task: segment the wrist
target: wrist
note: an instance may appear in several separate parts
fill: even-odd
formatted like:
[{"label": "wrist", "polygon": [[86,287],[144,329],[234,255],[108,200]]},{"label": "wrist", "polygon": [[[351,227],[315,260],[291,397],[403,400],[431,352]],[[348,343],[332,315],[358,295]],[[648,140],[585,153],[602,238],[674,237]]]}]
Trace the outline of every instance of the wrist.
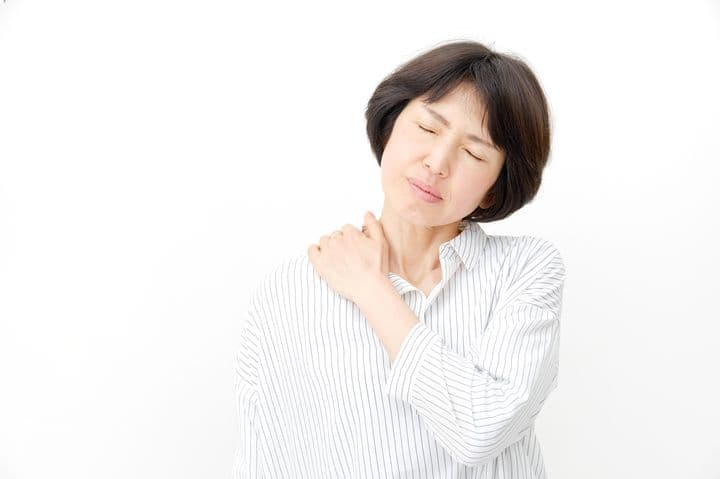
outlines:
[{"label": "wrist", "polygon": [[363,287],[359,290],[354,302],[363,310],[370,305],[376,303],[380,297],[381,297],[389,291],[395,291],[391,281],[386,274],[385,274],[379,272],[371,276],[363,283]]}]

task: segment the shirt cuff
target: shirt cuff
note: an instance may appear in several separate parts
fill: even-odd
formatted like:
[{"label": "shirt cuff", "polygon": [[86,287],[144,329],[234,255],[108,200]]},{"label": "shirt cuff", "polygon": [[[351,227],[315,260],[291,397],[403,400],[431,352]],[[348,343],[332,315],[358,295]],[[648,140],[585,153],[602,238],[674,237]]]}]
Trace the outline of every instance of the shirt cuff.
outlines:
[{"label": "shirt cuff", "polygon": [[435,343],[441,341],[441,337],[434,331],[420,321],[410,330],[402,344],[389,371],[383,390],[384,394],[410,403],[415,378],[427,358],[431,346]]}]

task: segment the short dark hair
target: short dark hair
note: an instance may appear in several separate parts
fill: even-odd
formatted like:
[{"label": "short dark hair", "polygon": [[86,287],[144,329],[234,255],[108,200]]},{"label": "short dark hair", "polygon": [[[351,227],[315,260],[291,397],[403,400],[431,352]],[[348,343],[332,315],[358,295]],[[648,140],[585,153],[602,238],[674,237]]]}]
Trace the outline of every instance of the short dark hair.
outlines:
[{"label": "short dark hair", "polygon": [[550,121],[547,100],[538,80],[525,62],[516,56],[495,51],[478,42],[463,40],[442,44],[406,62],[382,80],[373,93],[366,107],[367,134],[378,165],[398,115],[412,99],[428,94],[428,102],[436,102],[464,81],[471,84],[486,107],[487,126],[492,142],[504,153],[504,162],[498,178],[487,193],[494,203],[485,209],[479,207],[462,220],[481,223],[497,221],[510,215],[532,200],[540,188],[542,173],[550,153]]}]

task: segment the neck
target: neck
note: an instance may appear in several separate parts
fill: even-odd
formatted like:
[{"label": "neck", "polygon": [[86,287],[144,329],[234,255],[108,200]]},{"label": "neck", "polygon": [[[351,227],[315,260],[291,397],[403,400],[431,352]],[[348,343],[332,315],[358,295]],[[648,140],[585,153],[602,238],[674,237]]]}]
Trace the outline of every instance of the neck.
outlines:
[{"label": "neck", "polygon": [[390,210],[384,209],[379,221],[382,225],[389,248],[389,271],[411,281],[420,281],[441,271],[439,252],[440,245],[452,239],[460,233],[460,221],[444,225],[432,225],[411,223],[393,214]]}]

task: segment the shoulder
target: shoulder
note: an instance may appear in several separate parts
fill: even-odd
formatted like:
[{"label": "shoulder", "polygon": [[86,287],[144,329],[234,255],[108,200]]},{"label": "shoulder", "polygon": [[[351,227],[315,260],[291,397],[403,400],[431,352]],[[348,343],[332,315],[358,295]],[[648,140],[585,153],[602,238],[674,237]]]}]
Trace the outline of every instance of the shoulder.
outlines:
[{"label": "shoulder", "polygon": [[316,273],[306,253],[304,252],[282,257],[262,274],[252,295],[252,302],[256,304],[273,305],[280,307],[295,298],[297,292],[319,288],[322,283],[320,276]]},{"label": "shoulder", "polygon": [[530,261],[546,264],[551,263],[565,264],[559,248],[553,241],[537,236],[524,235],[515,237],[514,248],[522,257]]},{"label": "shoulder", "polygon": [[486,239],[486,248],[487,252],[501,261],[503,267],[518,270],[522,270],[536,266],[553,264],[564,267],[564,260],[560,250],[556,243],[543,237],[528,235],[517,236],[513,235],[488,235]]},{"label": "shoulder", "polygon": [[511,304],[533,304],[543,308],[560,306],[561,293],[566,275],[565,263],[559,248],[556,243],[545,238],[528,235],[521,236],[505,236],[498,240],[504,245],[503,253],[501,257],[501,265],[498,272],[499,294],[498,309]]},{"label": "shoulder", "polygon": [[304,277],[312,268],[306,253],[300,253],[280,258],[273,266],[268,269],[261,281],[265,287],[276,286],[281,286],[286,287],[290,284]]}]

